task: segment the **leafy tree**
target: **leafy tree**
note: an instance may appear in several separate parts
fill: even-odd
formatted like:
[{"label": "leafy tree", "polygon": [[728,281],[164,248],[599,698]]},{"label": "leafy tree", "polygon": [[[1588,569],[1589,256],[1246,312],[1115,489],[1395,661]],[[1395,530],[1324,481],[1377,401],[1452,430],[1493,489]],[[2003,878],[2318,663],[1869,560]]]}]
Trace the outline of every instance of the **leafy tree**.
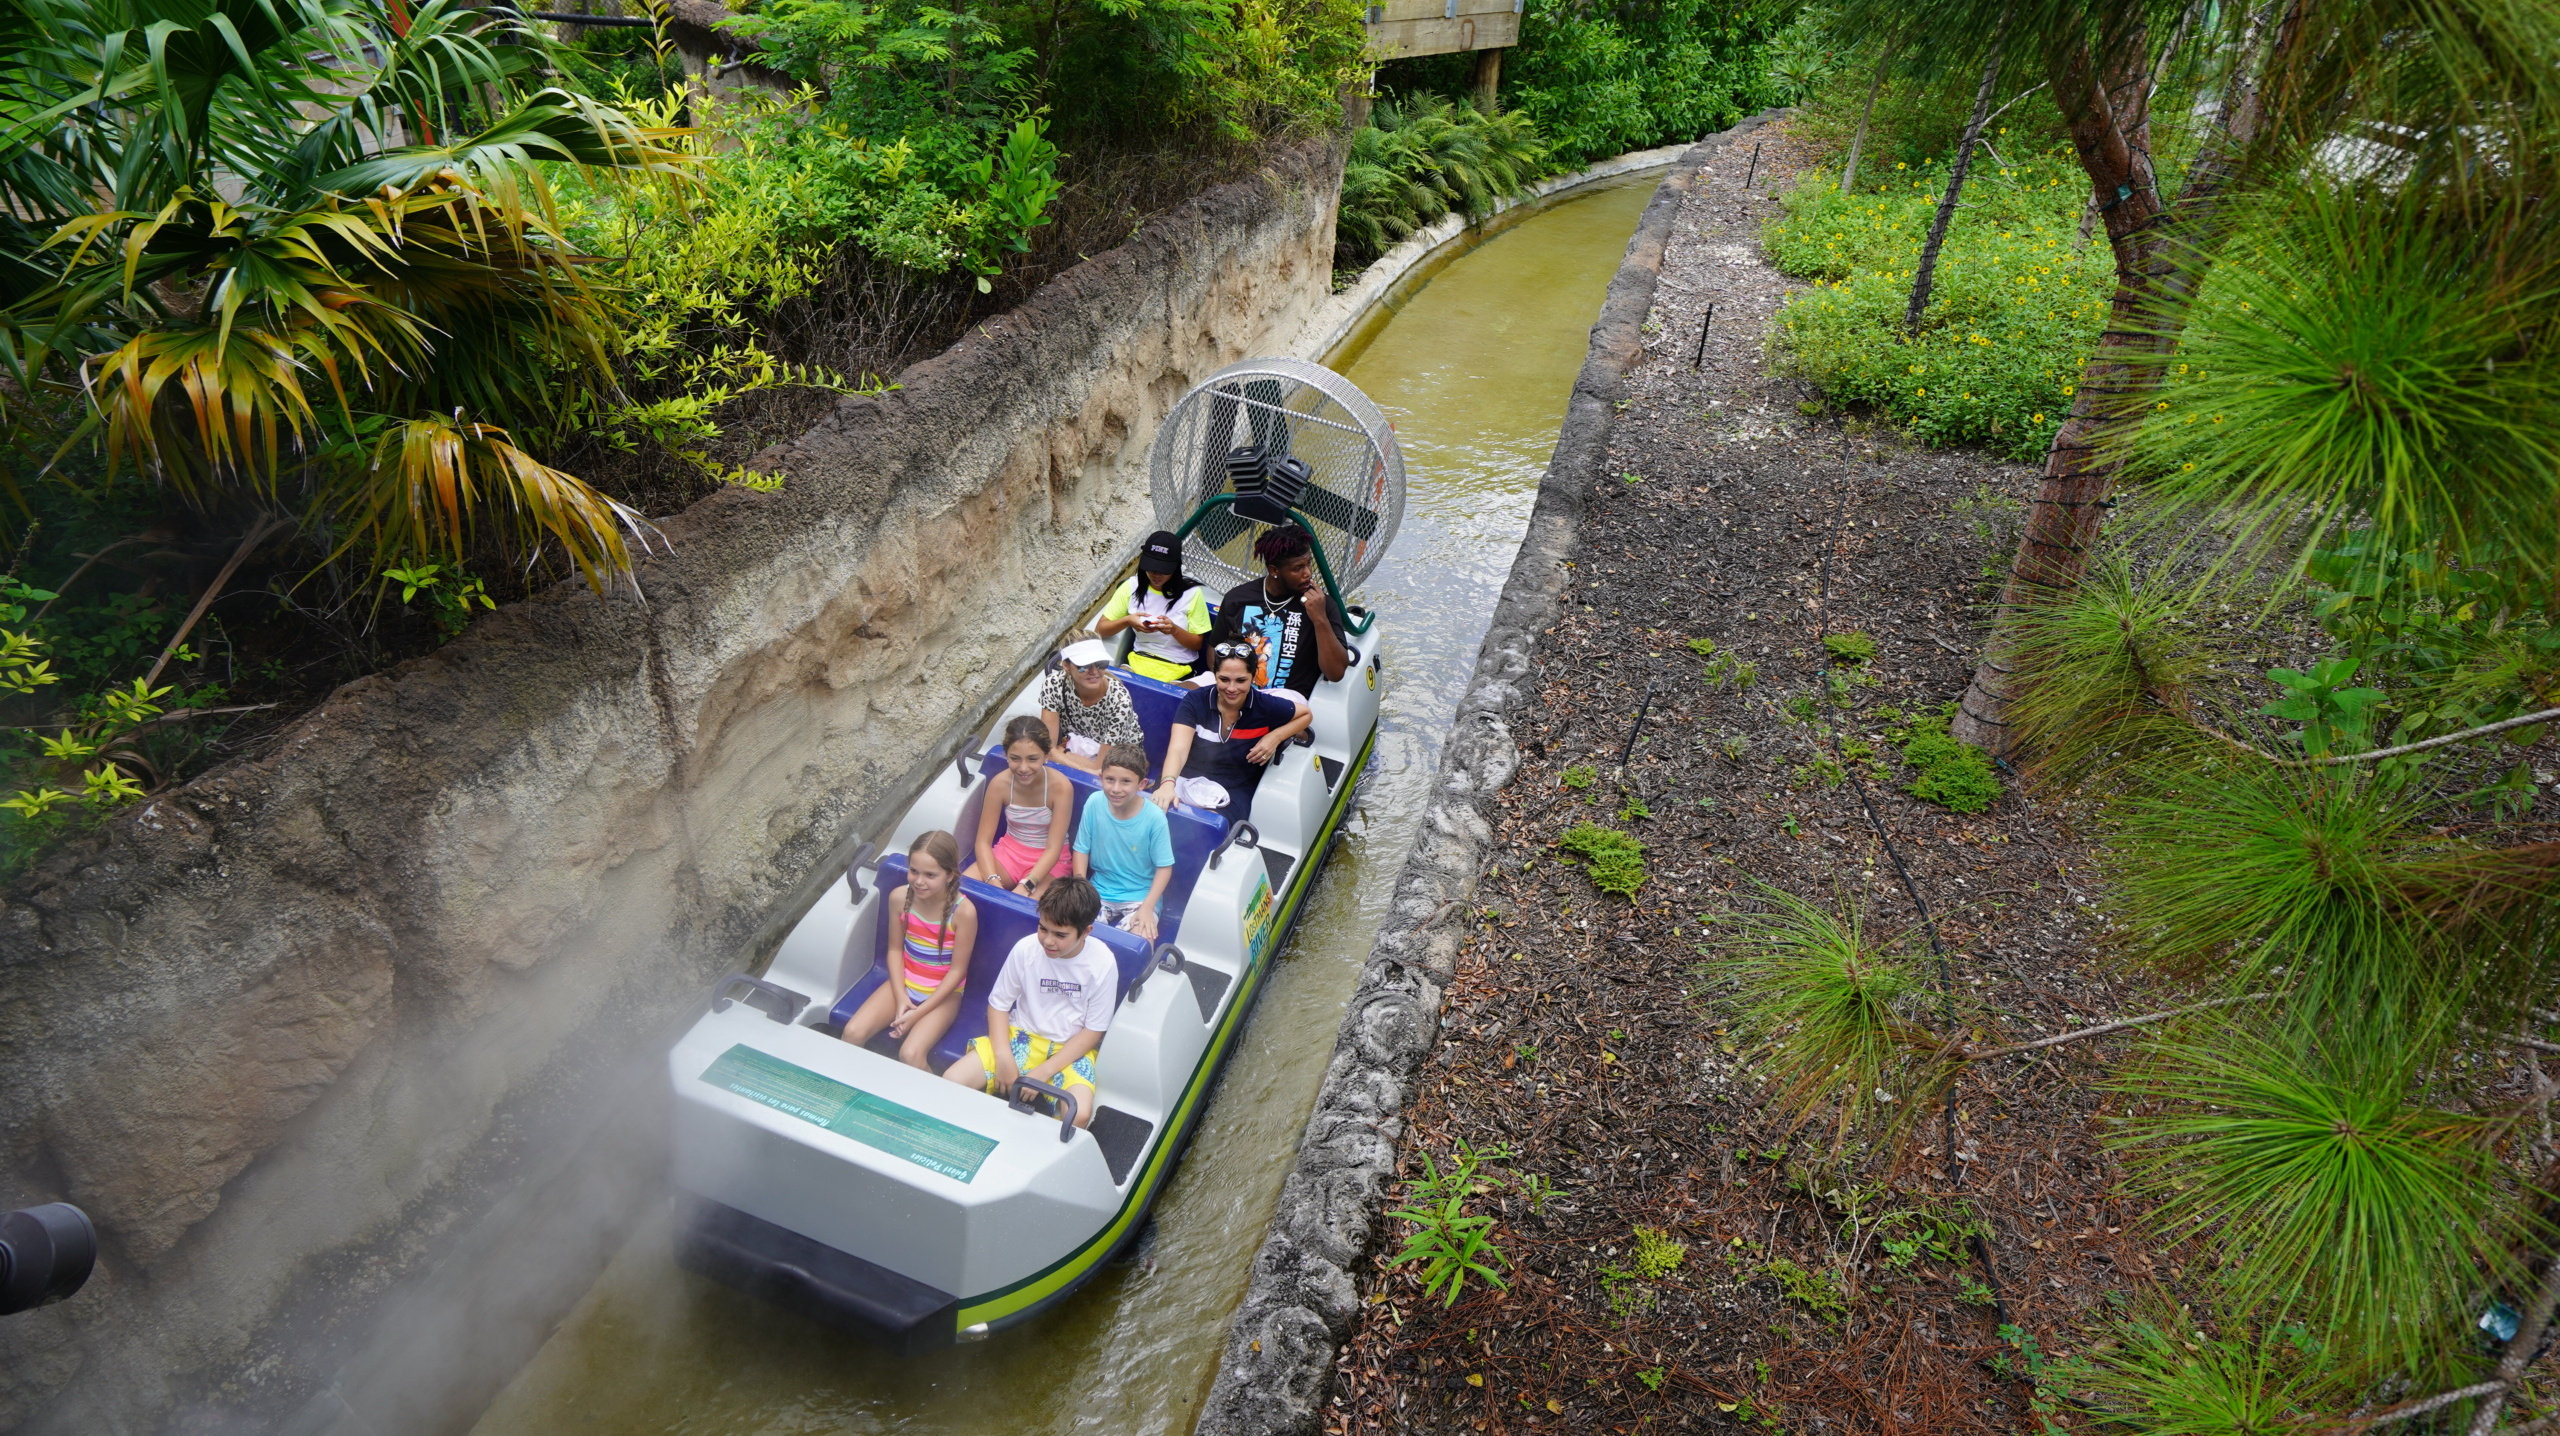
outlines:
[{"label": "leafy tree", "polygon": [[458,556],[478,533],[518,545],[555,544],[595,585],[626,569],[639,515],[533,456],[518,435],[547,423],[566,392],[609,385],[614,310],[553,224],[545,166],[642,170],[668,159],[655,135],[576,92],[530,86],[535,53],[454,0],[433,0],[406,18],[367,0],[8,0],[0,25],[16,61],[0,91],[0,352],[24,481],[93,445],[109,474],[135,466],[198,509],[282,508],[337,549]]}]

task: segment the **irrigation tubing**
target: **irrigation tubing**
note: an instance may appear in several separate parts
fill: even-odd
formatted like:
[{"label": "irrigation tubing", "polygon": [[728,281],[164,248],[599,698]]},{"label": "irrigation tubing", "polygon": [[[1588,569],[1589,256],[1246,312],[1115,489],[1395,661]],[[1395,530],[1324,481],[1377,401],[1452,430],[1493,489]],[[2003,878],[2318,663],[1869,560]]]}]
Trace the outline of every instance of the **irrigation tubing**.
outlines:
[{"label": "irrigation tubing", "polygon": [[[1900,849],[1871,800],[1862,776],[1841,750],[1836,732],[1831,739],[1834,760],[1853,782],[1861,808],[1892,865],[1897,878],[1919,915],[1935,961],[1942,1022],[1950,1033],[1954,1030],[1951,962],[1940,935],[1934,912],[1919,888]],[[1829,585],[1833,558],[1844,535],[1846,514],[1854,483],[1843,486],[1830,537],[1820,560],[1817,606],[1817,649],[1829,635]],[[1970,1247],[1980,1263],[1992,1298],[1997,1331],[2012,1326],[1986,1222],[1983,1229],[1969,1234]],[[1950,1081],[1943,1108],[1943,1166],[1950,1188],[1962,1188],[1966,1174],[1957,1157],[1956,1083]],[[1842,461],[1845,467],[1849,462],[1844,443]]]}]

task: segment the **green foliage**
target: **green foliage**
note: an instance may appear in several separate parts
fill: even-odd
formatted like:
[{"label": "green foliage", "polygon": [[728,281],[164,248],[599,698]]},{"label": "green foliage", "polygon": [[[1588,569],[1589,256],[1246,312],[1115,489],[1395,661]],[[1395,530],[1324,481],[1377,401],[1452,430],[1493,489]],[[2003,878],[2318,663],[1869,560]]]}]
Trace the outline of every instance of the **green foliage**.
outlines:
[{"label": "green foliage", "polygon": [[2280,668],[2268,669],[2267,678],[2286,691],[2287,696],[2262,708],[2261,713],[2303,723],[2300,737],[2306,754],[2319,758],[2343,741],[2348,752],[2361,751],[2372,746],[2373,707],[2385,697],[2381,689],[2350,685],[2360,664],[2354,658],[2326,658],[2315,663],[2309,672]]},{"label": "green foliage", "polygon": [[85,0],[47,0],[17,10],[16,69],[1,93],[0,188],[14,217],[0,232],[9,279],[0,318],[0,357],[26,478],[64,485],[64,455],[97,456],[109,476],[130,463],[201,511],[250,506],[300,511],[305,528],[388,559],[460,553],[473,540],[556,546],[597,586],[627,567],[626,535],[645,532],[638,514],[528,453],[523,436],[551,422],[564,395],[609,388],[612,311],[558,232],[547,183],[553,167],[619,173],[669,164],[659,136],[581,93],[529,85],[533,52],[482,13],[431,0],[396,28],[380,4],[290,0],[237,15],[195,8],[101,9]]},{"label": "green foliage", "polygon": [[2202,1330],[2197,1318],[2153,1299],[2113,1325],[2092,1353],[2066,1364],[2046,1366],[2073,1389],[2091,1394],[2105,1427],[2171,1436],[2290,1436],[2303,1428],[2303,1412],[2351,1398],[2326,1353],[2296,1326],[2262,1335],[2222,1336]]},{"label": "green foliage", "polygon": [[2495,1152],[2500,1123],[2488,1115],[2437,1109],[2409,1101],[2413,1065],[2405,1054],[2371,1043],[2340,1042],[2309,1051],[2236,1024],[2216,1025],[2162,1042],[2153,1067],[2121,1084],[2147,1104],[2125,1127],[2134,1173],[2161,1201],[2157,1219],[2168,1231],[2226,1254],[2216,1276],[2235,1309],[2264,1313],[2269,1321],[2304,1320],[2327,1332],[2340,1357],[2375,1371],[2440,1365],[2443,1331],[2459,1328],[2484,1270],[2496,1281],[2521,1275],[2514,1244],[2526,1234],[2516,1193]]},{"label": "green foliage", "polygon": [[1390,1269],[1419,1264],[1424,1296],[1442,1295],[1445,1307],[1453,1306],[1471,1276],[1498,1290],[1508,1288],[1498,1271],[1509,1263],[1491,1237],[1493,1217],[1467,1212],[1466,1202],[1485,1187],[1480,1164],[1507,1155],[1501,1149],[1480,1155],[1461,1139],[1445,1173],[1429,1153],[1423,1153],[1424,1177],[1408,1186],[1408,1206],[1391,1213],[1413,1225],[1406,1247],[1388,1262]]},{"label": "green foliage", "polygon": [[1596,780],[1596,769],[1589,765],[1577,764],[1566,767],[1562,772],[1559,780],[1562,786],[1568,789],[1578,791],[1590,789]]},{"label": "green foliage", "polygon": [[1432,94],[1377,105],[1367,126],[1354,133],[1346,161],[1337,229],[1337,266],[1362,266],[1372,261],[1418,230],[1453,212],[1475,219],[1487,215],[1496,200],[1513,195],[1545,171],[1545,150],[1533,125],[1520,113],[1490,115]]},{"label": "green foliage", "polygon": [[1762,1269],[1763,1274],[1775,1279],[1785,1296],[1800,1303],[1826,1324],[1835,1324],[1848,1314],[1848,1298],[1839,1280],[1832,1272],[1806,1268],[1789,1259],[1779,1258],[1768,1262]]},{"label": "green foliage", "polygon": [[1878,651],[1874,638],[1861,632],[1849,631],[1824,635],[1821,641],[1825,649],[1836,662],[1847,664],[1864,664],[1874,659]]},{"label": "green foliage", "polygon": [[2040,460],[2071,404],[2082,362],[2105,322],[2114,268],[2105,244],[2074,250],[2085,183],[2066,149],[1975,166],[1965,190],[1967,207],[1945,241],[1929,308],[1916,336],[1902,328],[1917,257],[1947,179],[1943,164],[1909,169],[1897,161],[1879,189],[1841,195],[1836,172],[1811,171],[1783,198],[1787,216],[1763,237],[1778,267],[1815,285],[1792,299],[1780,316],[1778,336],[1793,366],[1838,403],[1870,405],[1921,438],[1937,444],[1979,444],[2019,461]]},{"label": "green foliage", "polygon": [[1586,822],[1573,825],[1558,840],[1558,846],[1568,854],[1584,859],[1592,885],[1603,893],[1616,893],[1632,901],[1647,879],[1643,855],[1645,845],[1627,833]]},{"label": "green foliage", "polygon": [[2225,633],[2197,617],[2215,591],[2179,581],[2168,564],[2137,566],[2119,552],[2101,556],[2079,585],[2016,613],[2013,629],[2024,680],[2009,710],[2041,776],[2069,785],[2118,769],[2165,744],[2180,745],[2196,736],[2183,719],[2192,686],[2205,679],[2222,652]]},{"label": "green foliage", "polygon": [[2560,242],[2539,219],[2539,195],[2493,194],[2468,205],[2422,185],[2390,202],[2362,186],[2316,186],[2261,221],[2256,243],[2217,270],[2210,302],[2197,309],[2181,352],[2162,361],[2163,399],[2146,424],[2140,460],[2176,513],[2206,503],[2244,516],[2264,543],[2307,534],[2306,550],[2349,523],[2370,527],[2372,545],[2501,564],[2514,580],[2550,581],[2560,560],[2560,421],[2550,396],[2560,391],[2560,350],[2552,342],[2551,317],[2560,304]]},{"label": "green foliage", "polygon": [[1905,791],[1963,814],[1985,811],[2001,794],[2000,782],[1983,751],[1950,737],[1948,716],[1924,715],[1912,719],[1910,737],[1903,747],[1903,757],[1915,773]]},{"label": "green foliage", "polygon": [[1727,931],[1716,942],[1717,963],[1709,970],[1737,983],[1737,1027],[1756,1044],[1756,1060],[1772,1072],[1778,1103],[1799,1124],[1828,1107],[1835,1113],[1835,1143],[1845,1143],[1854,1128],[1890,1129],[1924,1109],[1944,1077],[1922,1058],[1938,1044],[1910,1015],[1923,990],[1913,967],[1867,937],[1858,908],[1839,913],[1754,880],[1769,908],[1726,916]]},{"label": "green foliage", "polygon": [[1505,55],[1504,103],[1525,113],[1553,148],[1559,167],[1572,168],[1619,153],[1703,137],[1785,97],[1784,82],[1771,75],[1769,45],[1779,33],[1780,11],[1715,10],[1701,0],[1676,0],[1635,10],[1584,7],[1567,0],[1526,0],[1519,44]]},{"label": "green foliage", "polygon": [[1636,1274],[1648,1280],[1661,1280],[1679,1268],[1685,1260],[1687,1252],[1685,1244],[1674,1241],[1667,1231],[1640,1225],[1633,1229],[1634,1244],[1633,1255]]}]

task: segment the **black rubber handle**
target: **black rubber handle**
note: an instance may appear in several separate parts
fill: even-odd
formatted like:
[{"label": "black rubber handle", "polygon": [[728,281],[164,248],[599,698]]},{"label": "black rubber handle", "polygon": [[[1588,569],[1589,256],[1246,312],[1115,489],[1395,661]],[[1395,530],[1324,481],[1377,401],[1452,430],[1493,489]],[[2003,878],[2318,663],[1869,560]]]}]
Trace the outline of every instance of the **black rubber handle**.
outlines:
[{"label": "black rubber handle", "polygon": [[978,776],[973,767],[972,760],[976,755],[970,752],[964,752],[956,756],[955,761],[962,791],[966,791],[976,780]]},{"label": "black rubber handle", "polygon": [[860,876],[861,868],[876,856],[877,848],[867,841],[859,844],[845,870],[845,875],[852,901],[858,905],[865,896],[867,889]]},{"label": "black rubber handle", "polygon": [[[1037,1115],[1037,1097],[1045,1096],[1057,1102],[1061,1122],[1060,1139],[1062,1143],[1072,1141],[1076,1128],[1074,1119],[1077,1109],[1076,1102],[1062,1085],[1042,1081],[1018,1074],[1008,1103],[1014,1110]],[[1024,1095],[1026,1088],[1034,1095],[1028,1097]]]},{"label": "black rubber handle", "polygon": [[1135,1001],[1142,993],[1147,983],[1158,970],[1176,976],[1185,971],[1186,961],[1180,949],[1171,942],[1163,942],[1156,947],[1149,964],[1131,984],[1124,1000]]},{"label": "black rubber handle", "polygon": [[734,973],[721,980],[711,1004],[711,1012],[725,1012],[735,1002],[741,1002],[767,1015],[772,1021],[789,1025],[807,1005],[810,999],[804,995],[743,973]]},{"label": "black rubber handle", "polygon": [[1248,850],[1258,848],[1258,832],[1250,822],[1240,820],[1231,825],[1226,835],[1209,856],[1208,866],[1213,869],[1218,867],[1224,855],[1231,846],[1240,846]]}]

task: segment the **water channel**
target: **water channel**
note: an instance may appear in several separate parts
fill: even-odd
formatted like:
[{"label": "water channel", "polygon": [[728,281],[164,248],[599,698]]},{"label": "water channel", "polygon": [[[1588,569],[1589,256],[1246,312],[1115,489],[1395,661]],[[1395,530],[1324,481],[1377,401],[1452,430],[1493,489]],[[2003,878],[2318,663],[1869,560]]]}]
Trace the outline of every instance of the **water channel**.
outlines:
[{"label": "water channel", "polygon": [[1331,359],[1396,421],[1411,480],[1405,524],[1364,598],[1394,617],[1377,751],[1356,817],[1334,852],[1137,1257],[1111,1265],[1063,1308],[989,1341],[914,1360],[887,1357],[676,1268],[664,1219],[637,1232],[565,1323],[484,1414],[474,1436],[546,1436],[563,1431],[714,1436],[798,1436],[802,1433],[1187,1433],[1193,1423],[1333,1043],[1337,1023],[1416,828],[1441,736],[1461,694],[1550,453],[1602,297],[1658,176],[1646,174],[1580,194],[1518,223],[1441,269],[1353,354]]}]

